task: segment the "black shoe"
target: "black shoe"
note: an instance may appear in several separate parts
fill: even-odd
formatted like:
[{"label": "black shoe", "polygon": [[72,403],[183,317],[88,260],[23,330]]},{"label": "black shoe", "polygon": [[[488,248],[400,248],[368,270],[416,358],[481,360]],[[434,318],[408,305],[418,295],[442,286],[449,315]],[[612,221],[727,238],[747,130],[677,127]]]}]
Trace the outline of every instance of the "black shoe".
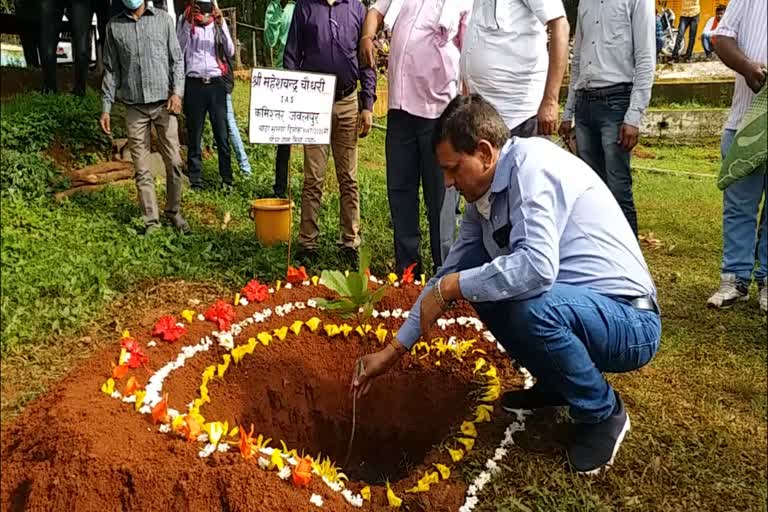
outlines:
[{"label": "black shoe", "polygon": [[358,249],[349,247],[344,247],[341,251],[341,255],[342,261],[346,264],[353,270],[357,270],[359,263],[359,254]]},{"label": "black shoe", "polygon": [[294,260],[298,262],[301,265],[305,266],[309,266],[313,263],[318,259],[318,253],[317,249],[311,248],[307,248],[299,246],[294,256]]},{"label": "black shoe", "polygon": [[191,186],[190,187],[193,192],[203,192],[205,189],[204,185],[202,183],[200,184],[191,184]]},{"label": "black shoe", "polygon": [[603,467],[610,467],[613,463],[619,448],[625,436],[630,429],[630,420],[619,394],[615,392],[616,406],[612,415],[604,421],[594,424],[574,424],[570,444],[567,448],[568,461],[578,474],[597,475]]},{"label": "black shoe", "polygon": [[188,234],[192,231],[188,223],[181,214],[177,214],[173,215],[168,215],[167,218],[170,223],[182,234]]},{"label": "black shoe", "polygon": [[522,409],[529,410],[548,407],[564,406],[569,404],[561,393],[541,390],[540,386],[534,385],[531,389],[507,392],[502,395],[501,402],[502,409],[509,413]]}]

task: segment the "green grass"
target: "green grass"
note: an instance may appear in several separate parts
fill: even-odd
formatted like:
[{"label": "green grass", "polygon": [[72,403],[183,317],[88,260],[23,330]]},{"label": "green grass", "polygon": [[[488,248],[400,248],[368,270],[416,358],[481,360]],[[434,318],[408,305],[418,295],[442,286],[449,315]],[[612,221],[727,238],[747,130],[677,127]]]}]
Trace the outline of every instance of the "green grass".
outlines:
[{"label": "green grass", "polygon": [[[710,311],[703,305],[717,283],[721,248],[721,195],[712,179],[639,172],[635,174],[635,192],[642,234],[652,233],[663,245],[643,248],[659,290],[663,319],[663,338],[659,354],[647,368],[629,374],[609,376],[626,403],[634,425],[612,470],[597,478],[580,478],[565,468],[563,428],[544,415],[529,419],[527,431],[518,435],[501,474],[483,491],[477,511],[624,510],[766,510],[766,423],[768,419],[766,371],[766,323],[754,299],[726,311]],[[1,207],[3,420],[64,373],[77,357],[85,357],[94,348],[77,340],[96,325],[110,335],[120,330],[120,315],[130,315],[138,302],[170,300],[171,294],[156,296],[156,282],[170,280],[183,288],[203,282],[208,298],[224,288],[235,289],[251,276],[268,281],[285,275],[286,246],[267,248],[256,242],[246,208],[251,198],[269,195],[272,186],[274,148],[250,148],[255,175],[247,180],[238,175],[235,193],[185,193],[184,206],[195,234],[183,238],[167,231],[147,239],[137,235],[140,224],[133,187],[115,188],[56,205],[44,199],[3,198]],[[393,256],[384,173],[383,132],[377,129],[361,144],[359,172],[363,236],[375,257],[373,271],[379,275],[392,269]],[[634,165],[709,174],[717,171],[718,141],[706,141],[705,145],[644,145],[645,158],[634,157]],[[338,197],[333,171],[329,168],[321,225],[321,262],[316,270],[341,267],[336,252]],[[493,447],[482,444],[472,454],[463,474],[473,479]],[[299,204],[301,156],[297,149],[292,160],[292,195]],[[247,87],[235,88],[237,111],[247,110]],[[216,182],[216,159],[205,162],[206,180]],[[227,211],[232,219],[224,229],[221,225]],[[3,104],[4,113],[22,107]]]}]

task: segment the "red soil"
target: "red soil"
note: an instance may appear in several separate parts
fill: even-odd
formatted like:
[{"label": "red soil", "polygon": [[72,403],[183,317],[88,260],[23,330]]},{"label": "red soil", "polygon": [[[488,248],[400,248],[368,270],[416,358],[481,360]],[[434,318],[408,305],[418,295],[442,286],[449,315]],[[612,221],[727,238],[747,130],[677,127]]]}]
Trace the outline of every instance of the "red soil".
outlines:
[{"label": "red soil", "polygon": [[[119,343],[89,359],[1,431],[2,485],[0,504],[1,510],[174,510],[275,511],[314,510],[308,499],[314,493],[323,496],[325,510],[354,510],[315,476],[307,489],[297,489],[252,462],[246,462],[236,450],[202,459],[197,456],[202,444],[188,443],[173,435],[158,433],[148,415],[137,414],[133,408],[98,391],[110,373],[110,362],[117,359]],[[433,357],[422,360],[408,356],[374,386],[370,394],[358,403],[357,430],[351,461],[344,469],[353,481],[346,486],[356,492],[367,482],[372,486],[372,500],[364,504],[363,510],[388,510],[383,479],[388,479],[408,510],[456,510],[462,503],[466,489],[458,466],[451,464],[446,452],[437,448],[470,415],[473,357],[463,364],[444,356],[440,367],[435,367]],[[341,465],[344,459],[352,418],[352,403],[347,391],[355,358],[378,347],[375,338],[362,343],[356,334],[332,339],[304,328],[298,337],[291,334],[283,341],[261,346],[209,386],[212,403],[200,409],[206,420],[255,425],[255,432],[285,443],[312,456],[321,451]],[[204,367],[220,361],[225,349],[217,346],[196,356],[166,378],[163,390],[170,394],[170,406],[182,412],[196,396]],[[148,353],[153,371],[175,357],[182,345],[195,344],[214,329],[213,323],[194,321],[180,341],[170,344],[159,341],[156,348],[147,348],[151,329],[138,319],[132,333]],[[236,308],[239,320],[263,308],[318,296],[319,288],[300,287],[278,292],[263,303]],[[315,316],[329,318],[315,309],[304,309],[245,328],[235,341],[239,345],[258,333]],[[452,466],[452,477],[425,494],[404,494],[434,461]],[[521,380],[507,358],[483,340],[477,345],[498,368],[503,387],[520,386]],[[413,286],[391,290],[379,306],[379,310],[407,309],[421,289]],[[499,410],[492,423],[478,424],[479,439],[497,445],[505,424]],[[438,335],[480,339],[475,330],[454,325]],[[382,320],[388,329],[397,329],[403,319],[371,320],[372,325]],[[144,384],[150,375],[141,368],[130,372]],[[449,315],[470,316],[470,308],[464,305]],[[127,377],[116,385],[120,391]]]}]

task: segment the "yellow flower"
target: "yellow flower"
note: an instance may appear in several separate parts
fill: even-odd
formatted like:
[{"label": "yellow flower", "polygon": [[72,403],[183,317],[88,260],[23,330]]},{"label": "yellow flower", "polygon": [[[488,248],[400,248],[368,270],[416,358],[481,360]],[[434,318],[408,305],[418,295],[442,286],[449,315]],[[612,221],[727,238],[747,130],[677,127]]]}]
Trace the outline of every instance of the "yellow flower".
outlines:
[{"label": "yellow flower", "polygon": [[252,354],[256,347],[257,342],[256,338],[253,338],[253,337],[248,339],[248,341],[246,345],[244,345],[245,349],[244,350],[245,354]]},{"label": "yellow flower", "polygon": [[388,280],[393,284],[397,281],[398,276],[394,273],[390,273],[388,276]]},{"label": "yellow flower", "polygon": [[287,326],[283,326],[283,327],[274,330],[273,333],[280,341],[283,341],[286,337],[288,331],[288,327]]},{"label": "yellow flower", "polygon": [[457,450],[451,449],[449,447],[448,451],[453,461],[456,462],[460,461],[463,457],[464,453],[461,449],[455,449]]},{"label": "yellow flower", "polygon": [[290,327],[290,329],[294,334],[298,336],[300,333],[301,329],[304,324],[305,323],[299,320],[297,320],[293,322],[293,323]]},{"label": "yellow flower", "polygon": [[277,280],[275,284],[275,290],[276,292],[280,290],[282,284],[280,280]]},{"label": "yellow flower", "polygon": [[269,344],[272,340],[272,336],[267,332],[262,332],[257,335],[257,337],[258,341],[262,343],[264,346],[268,346]]},{"label": "yellow flower", "polygon": [[468,421],[464,421],[461,426],[460,430],[464,435],[472,437],[477,437],[477,432],[474,423]]},{"label": "yellow flower", "polygon": [[345,277],[348,277],[349,275],[349,270],[345,270]]},{"label": "yellow flower", "polygon": [[[402,499],[396,496],[389,483],[389,482],[386,483],[387,491],[386,493],[389,506],[393,508],[399,508],[402,504]],[[395,274],[390,274],[393,275]]]},{"label": "yellow flower", "polygon": [[434,338],[432,341],[433,346],[437,349],[437,355],[440,356],[444,354],[452,347],[449,344],[445,342],[444,338],[440,337],[441,338]]},{"label": "yellow flower", "polygon": [[229,432],[228,437],[234,437],[238,435],[239,433],[239,428],[236,426]]},{"label": "yellow flower", "polygon": [[475,364],[474,373],[478,373],[486,364],[486,360],[482,358],[478,358],[475,362]]},{"label": "yellow flower", "polygon": [[341,332],[338,325],[332,324],[325,324],[324,328],[328,336],[332,338],[333,337],[337,335]]},{"label": "yellow flower", "polygon": [[364,337],[365,335],[365,333],[362,327],[363,326],[358,325],[355,329],[355,331],[360,337]]},{"label": "yellow flower", "polygon": [[473,349],[472,352],[472,354],[480,354],[487,355],[487,353],[485,350],[481,349]]},{"label": "yellow flower", "polygon": [[135,406],[135,410],[138,412],[141,407],[142,407],[146,392],[145,390],[138,390],[133,394],[136,398]]},{"label": "yellow flower", "polygon": [[380,343],[384,343],[385,342],[388,331],[387,329],[383,328],[384,323],[380,323],[375,331],[375,334],[377,338]]},{"label": "yellow flower", "polygon": [[221,439],[228,431],[228,422],[220,422],[212,422],[205,424],[204,429],[208,435],[209,441],[212,444],[217,445]]},{"label": "yellow flower", "polygon": [[457,438],[457,441],[464,446],[466,451],[469,452],[473,448],[475,441],[474,439],[470,438]]},{"label": "yellow flower", "polygon": [[484,371],[484,375],[490,378],[496,378],[497,376],[497,370],[495,366],[491,366],[485,373]]},{"label": "yellow flower", "polygon": [[114,391],[115,386],[115,382],[114,379],[110,378],[101,386],[101,391],[107,395],[111,395]]},{"label": "yellow flower", "polygon": [[281,451],[277,449],[274,449],[270,457],[270,464],[269,468],[271,469],[275,467],[279,470],[284,467],[284,461],[281,455]]},{"label": "yellow flower", "polygon": [[209,403],[210,401],[210,397],[209,399],[207,384],[201,384],[200,389],[199,387],[200,401],[201,405],[205,403]]},{"label": "yellow flower", "polygon": [[247,345],[241,345],[231,350],[232,359],[235,364],[238,364],[243,358],[246,354],[246,351],[248,347]]},{"label": "yellow flower", "polygon": [[121,348],[121,350],[118,361],[118,366],[125,364],[127,364],[130,357],[129,353],[125,348]]},{"label": "yellow flower", "polygon": [[237,306],[239,305],[240,297],[240,293],[236,293],[234,299],[234,305]]},{"label": "yellow flower", "polygon": [[490,414],[493,410],[493,406],[482,404],[478,405],[475,411],[475,416],[474,423],[486,422],[490,422],[491,418]]},{"label": "yellow flower", "polygon": [[405,490],[406,493],[413,493],[428,492],[429,490],[429,485],[424,483],[422,480],[419,480],[416,486]]},{"label": "yellow flower", "polygon": [[442,464],[433,464],[439,472],[443,480],[449,479],[450,475],[450,468]]},{"label": "yellow flower", "polygon": [[434,365],[438,367],[441,366],[441,362],[439,360],[435,362]]},{"label": "yellow flower", "polygon": [[425,286],[426,284],[427,283],[425,274],[420,274],[420,277],[421,281],[420,281],[422,286]]},{"label": "yellow flower", "polygon": [[219,378],[222,378],[224,373],[225,373],[228,368],[230,363],[231,357],[229,354],[226,354],[222,356],[224,363],[220,364],[217,365],[217,374]]},{"label": "yellow flower", "polygon": [[122,334],[122,338],[130,338],[131,336],[129,330],[124,330]]},{"label": "yellow flower", "polygon": [[370,486],[366,486],[361,489],[360,493],[363,499],[367,501],[370,501],[371,497],[371,491]]},{"label": "yellow flower", "polygon": [[188,322],[186,323],[192,323],[195,316],[195,311],[187,309],[188,310],[183,310],[181,313],[182,318]]},{"label": "yellow flower", "polygon": [[415,344],[412,350],[412,353],[415,354],[421,349],[423,349],[425,353],[422,357],[426,356],[430,353],[430,349],[429,345],[425,342],[422,341]]},{"label": "yellow flower", "polygon": [[311,277],[311,281],[314,286],[318,286],[317,285],[319,281],[319,277],[316,275],[315,275]]},{"label": "yellow flower", "polygon": [[313,334],[317,330],[321,322],[319,318],[315,317],[313,317],[308,320],[305,323],[310,329]]},{"label": "yellow flower", "polygon": [[185,417],[180,414],[179,414],[172,420],[171,427],[173,432],[178,433],[180,429],[184,424],[185,426]]},{"label": "yellow flower", "polygon": [[498,399],[500,395],[500,386],[497,384],[491,384],[486,389],[486,393],[481,397],[481,401],[486,402],[492,402]]},{"label": "yellow flower", "polygon": [[345,323],[340,326],[340,332],[344,335],[345,339],[353,329],[352,327]]},{"label": "yellow flower", "polygon": [[202,375],[202,381],[203,385],[207,385],[208,382],[213,379],[214,375],[216,371],[216,365],[212,365],[207,367],[204,371]]}]

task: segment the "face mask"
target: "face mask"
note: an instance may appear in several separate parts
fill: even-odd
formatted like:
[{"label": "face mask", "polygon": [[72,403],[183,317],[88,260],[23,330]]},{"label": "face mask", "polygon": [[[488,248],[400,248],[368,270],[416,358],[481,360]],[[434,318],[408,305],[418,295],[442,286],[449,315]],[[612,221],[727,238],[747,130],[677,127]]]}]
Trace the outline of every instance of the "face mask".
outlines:
[{"label": "face mask", "polygon": [[137,10],[142,4],[144,0],[122,0],[123,4],[128,10],[133,11]]}]

